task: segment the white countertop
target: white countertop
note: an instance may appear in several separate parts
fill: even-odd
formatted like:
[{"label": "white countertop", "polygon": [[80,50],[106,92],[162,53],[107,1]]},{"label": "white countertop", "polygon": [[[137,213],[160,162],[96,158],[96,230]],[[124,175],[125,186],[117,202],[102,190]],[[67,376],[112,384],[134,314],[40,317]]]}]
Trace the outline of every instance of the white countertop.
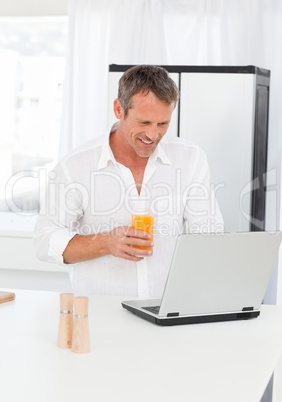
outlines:
[{"label": "white countertop", "polygon": [[259,402],[282,352],[282,308],[275,306],[262,306],[260,317],[246,321],[199,324],[169,327],[159,327],[140,318],[123,309],[120,303],[125,298],[104,296],[91,296],[89,300],[89,321],[91,348],[90,354],[76,354],[67,349],[58,349],[56,345],[59,319],[59,293],[16,290],[16,301],[0,304],[0,402],[59,402],[97,401],[148,402],[152,401],[231,402]]}]

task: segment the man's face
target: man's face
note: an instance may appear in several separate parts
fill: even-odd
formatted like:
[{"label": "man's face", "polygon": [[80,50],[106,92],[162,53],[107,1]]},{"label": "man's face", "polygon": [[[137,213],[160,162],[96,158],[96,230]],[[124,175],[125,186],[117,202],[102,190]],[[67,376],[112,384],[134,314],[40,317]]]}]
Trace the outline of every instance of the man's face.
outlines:
[{"label": "man's face", "polygon": [[132,97],[131,107],[128,112],[127,116],[124,119],[124,111],[120,105],[119,100],[118,99],[115,107],[120,106],[119,112],[115,114],[120,119],[119,130],[122,133],[121,140],[125,146],[128,152],[137,154],[140,157],[149,157],[154,151],[164,135],[166,134],[171,118],[172,113],[174,109],[174,103],[169,105],[159,100],[154,94],[150,93],[146,95],[139,93]]}]

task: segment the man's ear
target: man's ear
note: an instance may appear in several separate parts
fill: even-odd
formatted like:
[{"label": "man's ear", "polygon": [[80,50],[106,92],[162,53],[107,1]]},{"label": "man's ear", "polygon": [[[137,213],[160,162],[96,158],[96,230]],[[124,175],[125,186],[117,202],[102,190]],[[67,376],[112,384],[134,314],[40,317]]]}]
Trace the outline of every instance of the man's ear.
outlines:
[{"label": "man's ear", "polygon": [[120,101],[118,98],[114,100],[114,112],[117,119],[120,119],[124,117],[124,110],[121,105]]}]

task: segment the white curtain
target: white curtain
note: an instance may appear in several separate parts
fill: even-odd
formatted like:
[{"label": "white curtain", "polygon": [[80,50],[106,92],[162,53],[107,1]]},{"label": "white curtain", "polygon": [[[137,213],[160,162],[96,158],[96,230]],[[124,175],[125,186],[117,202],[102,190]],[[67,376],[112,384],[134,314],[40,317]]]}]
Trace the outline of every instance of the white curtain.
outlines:
[{"label": "white curtain", "polygon": [[164,28],[165,21],[162,1],[127,0],[70,0],[69,7],[69,16],[70,20],[69,29],[69,51],[67,63],[62,129],[60,148],[60,155],[64,154],[78,145],[89,139],[104,133],[107,126],[107,88],[108,68],[109,64],[137,64],[146,63],[164,64],[168,62]]}]

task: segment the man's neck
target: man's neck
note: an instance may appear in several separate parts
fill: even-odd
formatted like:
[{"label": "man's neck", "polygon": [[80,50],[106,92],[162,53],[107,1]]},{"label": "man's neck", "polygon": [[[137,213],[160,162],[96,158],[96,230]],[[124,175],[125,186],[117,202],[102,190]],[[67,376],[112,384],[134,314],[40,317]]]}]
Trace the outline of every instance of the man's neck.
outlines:
[{"label": "man's neck", "polygon": [[132,169],[140,171],[144,171],[148,161],[149,157],[142,157],[138,156],[134,150],[127,145],[129,144],[125,144],[124,145],[116,130],[115,132],[111,133],[109,141],[110,146],[114,156],[117,162],[132,170]]}]

